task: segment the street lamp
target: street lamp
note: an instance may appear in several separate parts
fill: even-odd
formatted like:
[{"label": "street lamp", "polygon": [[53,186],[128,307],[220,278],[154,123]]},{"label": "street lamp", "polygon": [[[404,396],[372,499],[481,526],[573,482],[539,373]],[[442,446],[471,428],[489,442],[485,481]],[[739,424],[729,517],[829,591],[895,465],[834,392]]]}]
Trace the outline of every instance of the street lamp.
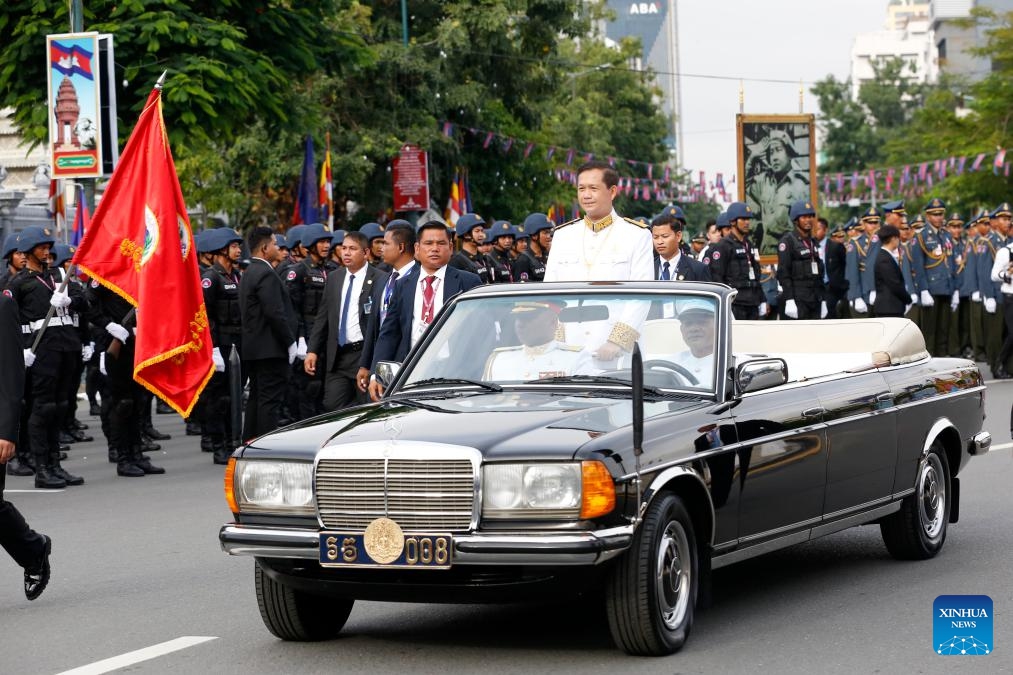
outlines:
[{"label": "street lamp", "polygon": [[570,81],[572,98],[576,98],[576,80],[581,77],[612,68],[613,64],[609,63],[605,63],[590,69],[576,73],[569,74],[567,77]]}]

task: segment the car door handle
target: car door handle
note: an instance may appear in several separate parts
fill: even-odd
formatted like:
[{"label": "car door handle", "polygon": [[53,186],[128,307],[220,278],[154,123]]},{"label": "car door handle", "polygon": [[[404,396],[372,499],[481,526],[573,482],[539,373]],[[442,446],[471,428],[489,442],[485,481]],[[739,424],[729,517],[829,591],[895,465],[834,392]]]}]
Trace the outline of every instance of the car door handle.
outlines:
[{"label": "car door handle", "polygon": [[876,400],[879,402],[893,402],[893,394],[888,392],[889,393],[882,393],[876,396]]},{"label": "car door handle", "polygon": [[826,411],[824,407],[814,407],[802,411],[802,418],[809,418],[818,417],[825,413]]}]

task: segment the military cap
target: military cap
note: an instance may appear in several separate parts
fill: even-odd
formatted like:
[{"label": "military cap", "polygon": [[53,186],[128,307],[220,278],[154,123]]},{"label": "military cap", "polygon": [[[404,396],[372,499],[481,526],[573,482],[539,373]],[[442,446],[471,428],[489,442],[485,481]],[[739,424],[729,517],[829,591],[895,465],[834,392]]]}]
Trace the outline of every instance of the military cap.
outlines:
[{"label": "military cap", "polygon": [[1011,211],[1010,204],[1005,202],[1004,202],[989,214],[989,218],[997,218],[1003,216],[1009,216],[1013,215],[1013,211]]},{"label": "military cap", "polygon": [[727,216],[730,223],[739,219],[753,219],[755,215],[749,206],[743,202],[733,202],[729,207],[727,211]]},{"label": "military cap", "polygon": [[315,223],[308,226],[303,232],[301,238],[301,242],[304,247],[311,247],[321,240],[330,240],[333,235],[323,224]]},{"label": "military cap", "polygon": [[649,221],[646,216],[636,216],[633,220],[647,227],[651,227],[652,221]]},{"label": "military cap", "polygon": [[290,249],[294,249],[302,244],[302,238],[303,232],[310,226],[305,224],[300,224],[295,226],[294,226],[287,231],[287,238]]},{"label": "military cap", "polygon": [[838,237],[838,236],[842,237],[846,236],[846,232],[844,228],[840,226],[838,226],[831,231],[830,236],[833,237]]},{"label": "military cap", "polygon": [[925,222],[923,216],[920,214],[916,214],[914,218],[910,223],[915,229],[919,228],[924,226]]},{"label": "military cap", "polygon": [[544,213],[531,213],[524,219],[523,226],[525,232],[533,236],[546,229],[552,229],[554,225]]},{"label": "military cap", "polygon": [[14,233],[7,235],[3,242],[1,259],[6,259],[18,250],[18,235]]},{"label": "military cap", "polygon": [[870,207],[862,213],[859,218],[860,221],[864,221],[872,219],[880,220],[881,216],[880,212],[874,207]]},{"label": "military cap", "polygon": [[790,206],[789,213],[789,220],[794,221],[803,216],[814,216],[816,213],[812,205],[812,203],[806,200],[800,200],[795,202]]},{"label": "military cap", "polygon": [[469,234],[477,226],[483,226],[487,224],[482,217],[475,213],[465,213],[458,218],[455,228],[457,236],[462,237]]},{"label": "military cap", "polygon": [[848,230],[859,228],[862,227],[857,218],[851,217],[846,223],[844,227]]},{"label": "military cap", "polygon": [[505,236],[510,236],[516,238],[517,234],[516,230],[510,222],[506,220],[496,220],[491,227],[491,236],[494,238]]},{"label": "military cap", "polygon": [[414,229],[414,227],[409,221],[402,219],[393,219],[386,224],[384,231],[393,227],[405,227],[410,229]]},{"label": "military cap", "polygon": [[948,226],[952,224],[956,224],[963,225],[965,222],[962,216],[958,213],[951,213],[946,219],[945,224]]},{"label": "military cap", "polygon": [[523,227],[515,227],[516,234],[516,238],[518,241],[522,239],[530,239],[531,235],[525,231]]},{"label": "military cap", "polygon": [[288,241],[285,235],[279,233],[275,233],[274,237],[277,245],[281,249],[289,249]]},{"label": "military cap", "polygon": [[378,238],[382,238],[385,228],[378,223],[374,222],[370,222],[363,225],[359,230],[360,233],[367,237],[368,242]]},{"label": "military cap", "polygon": [[716,225],[718,229],[726,228],[730,227],[730,224],[727,212],[722,212],[717,215],[716,220]]},{"label": "military cap", "polygon": [[[433,214],[429,214],[420,218],[416,227],[416,232],[420,231],[423,227],[428,226],[434,223],[441,225],[451,233],[454,233],[454,228],[450,225],[440,216]],[[451,239],[453,239],[453,235],[451,235]]]},{"label": "military cap", "polygon": [[23,229],[18,238],[18,250],[27,253],[37,246],[47,244],[51,245],[55,244],[55,240],[48,229],[35,226]]},{"label": "military cap", "polygon": [[345,237],[346,231],[342,229],[334,231],[332,235],[331,243],[332,247],[334,247],[342,245]]},{"label": "military cap", "polygon": [[678,205],[670,204],[662,209],[661,213],[658,214],[657,218],[666,217],[674,218],[681,221],[685,226],[686,222],[686,218],[684,212]]},{"label": "military cap", "polygon": [[54,257],[53,266],[59,266],[72,259],[77,249],[76,247],[64,244],[56,244],[53,249]]},{"label": "military cap", "polygon": [[925,206],[923,211],[928,214],[945,214],[946,204],[938,197],[933,197]]},{"label": "military cap", "polygon": [[905,204],[903,200],[895,200],[883,204],[883,215],[892,214],[906,215]]},{"label": "military cap", "polygon": [[989,214],[988,210],[982,210],[974,219],[973,223],[978,223],[984,221],[989,221]]},{"label": "military cap", "polygon": [[704,233],[697,233],[692,237],[691,242],[694,243],[707,243],[707,238]]},{"label": "military cap", "polygon": [[713,316],[715,313],[715,307],[713,302],[700,298],[691,298],[691,299],[676,300],[676,311],[678,317],[695,313],[706,313]]}]

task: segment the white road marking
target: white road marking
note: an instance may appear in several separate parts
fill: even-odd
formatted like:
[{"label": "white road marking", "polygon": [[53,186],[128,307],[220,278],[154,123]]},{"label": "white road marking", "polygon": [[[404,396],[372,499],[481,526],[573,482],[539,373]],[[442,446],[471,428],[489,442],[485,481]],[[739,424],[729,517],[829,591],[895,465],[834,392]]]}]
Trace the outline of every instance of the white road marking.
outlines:
[{"label": "white road marking", "polygon": [[1013,441],[1008,443],[998,444],[990,446],[990,451],[1001,450],[1013,448]]},{"label": "white road marking", "polygon": [[30,494],[59,494],[67,491],[64,489],[30,489],[32,490],[24,489],[4,489],[5,494],[15,493]]},{"label": "white road marking", "polygon": [[140,649],[59,673],[58,675],[98,675],[126,667],[219,638],[212,636],[183,636],[172,640]]}]

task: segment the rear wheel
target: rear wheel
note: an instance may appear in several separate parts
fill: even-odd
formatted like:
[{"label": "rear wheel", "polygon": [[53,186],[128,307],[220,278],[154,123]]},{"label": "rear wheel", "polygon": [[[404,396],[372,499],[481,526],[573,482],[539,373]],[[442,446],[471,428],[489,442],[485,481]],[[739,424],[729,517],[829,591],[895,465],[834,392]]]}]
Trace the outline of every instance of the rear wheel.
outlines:
[{"label": "rear wheel", "polygon": [[692,626],[699,583],[698,549],[692,522],[682,500],[674,494],[662,494],[652,503],[630,549],[621,558],[612,572],[606,591],[606,603],[611,633],[618,646],[628,653],[638,655],[666,655],[679,651],[688,637]]},{"label": "rear wheel", "polygon": [[919,464],[914,493],[903,500],[901,510],[881,521],[881,533],[888,550],[896,559],[915,560],[932,558],[941,550],[945,540],[951,505],[950,476],[946,455],[940,443],[936,441],[932,445],[928,454]]},{"label": "rear wheel", "polygon": [[346,622],[355,600],[312,595],[306,592],[293,589],[273,580],[257,561],[255,565],[255,582],[258,605],[263,622],[270,632],[280,639],[288,641],[317,641],[331,639],[338,635]]}]

